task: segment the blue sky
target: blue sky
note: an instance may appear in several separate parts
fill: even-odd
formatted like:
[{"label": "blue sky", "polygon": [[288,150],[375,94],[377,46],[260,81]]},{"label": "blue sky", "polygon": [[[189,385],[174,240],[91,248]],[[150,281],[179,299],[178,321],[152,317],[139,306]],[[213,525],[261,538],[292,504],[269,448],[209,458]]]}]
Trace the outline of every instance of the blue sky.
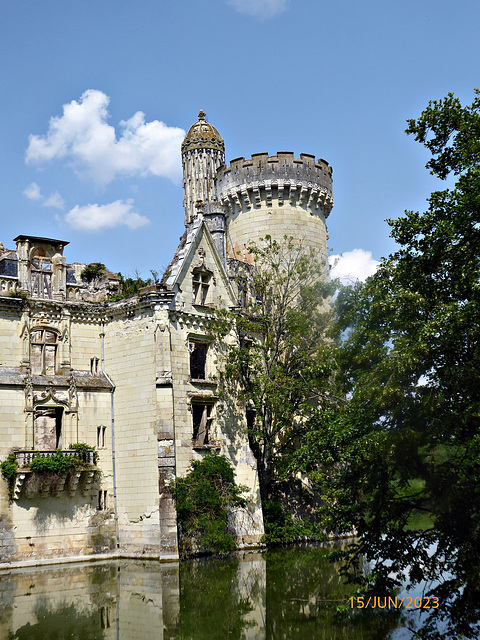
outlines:
[{"label": "blue sky", "polygon": [[376,260],[395,249],[384,219],[398,217],[406,209],[425,210],[425,199],[433,189],[443,187],[425,170],[426,151],[404,132],[407,118],[417,117],[430,99],[438,99],[452,91],[468,104],[479,81],[480,41],[480,5],[474,1],[416,0],[391,1],[369,0],[215,0],[170,2],[158,0],[4,0],[0,5],[0,67],[1,71],[0,132],[1,242],[10,249],[17,234],[32,234],[71,241],[65,252],[68,262],[104,262],[111,270],[148,275],[150,269],[161,271],[170,260],[183,229],[183,219],[179,143],[202,108],[226,141],[226,160],[259,152],[291,151],[324,157],[334,168],[334,208],[328,220],[332,254],[364,250],[353,255],[351,268],[365,260],[365,250]]}]

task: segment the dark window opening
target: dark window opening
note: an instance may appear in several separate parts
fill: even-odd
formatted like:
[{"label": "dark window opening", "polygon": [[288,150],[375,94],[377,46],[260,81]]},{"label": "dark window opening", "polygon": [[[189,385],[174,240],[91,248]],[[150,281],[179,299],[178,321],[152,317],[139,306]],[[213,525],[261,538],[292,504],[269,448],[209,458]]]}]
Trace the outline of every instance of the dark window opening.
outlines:
[{"label": "dark window opening", "polygon": [[193,438],[194,446],[202,446],[211,444],[211,433],[210,435],[213,409],[213,404],[192,403],[193,433]]},{"label": "dark window opening", "polygon": [[202,380],[206,380],[206,362],[207,358],[208,344],[197,342],[190,342],[189,346],[190,354],[190,375],[192,379]]},{"label": "dark window opening", "polygon": [[100,490],[98,493],[98,502],[97,509],[100,510],[106,510],[107,508],[107,491],[105,490]]},{"label": "dark window opening", "polygon": [[97,448],[103,448],[107,445],[105,445],[106,439],[106,427],[104,426],[99,426],[101,427],[97,427]]},{"label": "dark window opening", "polygon": [[37,409],[35,413],[34,424],[34,441],[36,450],[54,450],[62,448],[62,425],[63,409],[59,407],[54,407],[50,408],[45,408]]},{"label": "dark window opening", "polygon": [[255,425],[256,412],[255,410],[251,408],[247,408],[246,411],[246,418],[247,428],[249,431],[253,430],[253,429]]}]

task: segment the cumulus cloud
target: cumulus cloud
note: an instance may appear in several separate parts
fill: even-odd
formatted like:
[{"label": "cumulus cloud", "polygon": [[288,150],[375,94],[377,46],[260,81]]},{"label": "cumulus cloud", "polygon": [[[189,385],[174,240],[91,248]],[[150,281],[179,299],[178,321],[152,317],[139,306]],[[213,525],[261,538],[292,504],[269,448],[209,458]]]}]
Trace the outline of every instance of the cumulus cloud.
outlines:
[{"label": "cumulus cloud", "polygon": [[43,201],[42,206],[56,208],[62,210],[64,209],[64,201],[61,195],[56,191],[49,196]]},{"label": "cumulus cloud", "polygon": [[150,223],[149,219],[137,213],[134,209],[133,200],[124,201],[118,200],[111,203],[103,205],[95,204],[90,204],[82,206],[77,205],[66,214],[65,220],[72,228],[84,231],[98,231],[123,225],[133,230]]},{"label": "cumulus cloud", "polygon": [[79,101],[73,100],[63,106],[63,115],[51,117],[46,135],[30,135],[26,156],[26,163],[40,165],[56,159],[66,159],[81,172],[99,184],[106,184],[118,177],[137,176],[162,176],[178,182],[181,176],[181,166],[180,147],[185,134],[183,129],[168,126],[163,122],[156,120],[146,123],[144,112],[138,111],[128,120],[120,122],[120,135],[107,121],[109,117],[108,108],[110,98],[103,92],[91,89],[84,92]]},{"label": "cumulus cloud", "polygon": [[270,18],[286,10],[289,0],[228,0],[228,4],[235,8],[240,13],[254,17],[265,18]]},{"label": "cumulus cloud", "polygon": [[330,274],[332,279],[338,278],[344,284],[354,284],[357,280],[364,281],[368,277],[374,274],[379,265],[379,261],[372,258],[372,252],[361,249],[356,249],[337,255],[333,255],[329,257],[329,261],[331,269]]},{"label": "cumulus cloud", "polygon": [[56,191],[50,195],[51,196],[46,197],[41,193],[41,189],[37,183],[33,182],[27,187],[26,187],[23,193],[28,199],[41,203],[45,207],[53,207],[62,210],[64,207],[64,201],[60,194]]},{"label": "cumulus cloud", "polygon": [[43,200],[43,196],[40,189],[39,185],[33,182],[23,190],[23,194],[29,199],[35,201],[39,201]]}]

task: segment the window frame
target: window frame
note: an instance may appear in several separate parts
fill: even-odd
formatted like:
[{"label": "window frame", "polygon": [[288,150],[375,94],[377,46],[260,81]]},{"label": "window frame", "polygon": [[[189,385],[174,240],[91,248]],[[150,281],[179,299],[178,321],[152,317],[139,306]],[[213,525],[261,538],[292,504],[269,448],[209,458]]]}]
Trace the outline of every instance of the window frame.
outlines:
[{"label": "window frame", "polygon": [[[57,330],[51,327],[41,326],[43,327],[34,327],[30,332],[29,338],[30,358],[30,368],[33,375],[56,375],[57,371],[57,359],[59,334]],[[37,347],[40,346],[40,364],[41,366],[34,371],[33,361],[34,347]],[[55,347],[51,350],[53,353],[53,368],[53,373],[49,369],[47,373],[48,360],[46,356],[47,352],[47,347]],[[50,334],[54,337],[53,341],[47,339],[46,333]],[[39,333],[41,334],[41,340],[35,340],[34,336]]]},{"label": "window frame", "polygon": [[192,270],[192,282],[193,304],[197,306],[211,306],[212,290],[212,286],[214,283],[213,274],[214,273],[204,267],[198,267]]},{"label": "window frame", "polygon": [[[195,449],[207,449],[218,448],[217,443],[212,439],[214,421],[216,417],[216,410],[215,412],[217,398],[213,397],[204,397],[198,396],[191,399],[192,429],[192,447]],[[201,411],[200,419],[197,421],[195,413],[199,408]]]}]

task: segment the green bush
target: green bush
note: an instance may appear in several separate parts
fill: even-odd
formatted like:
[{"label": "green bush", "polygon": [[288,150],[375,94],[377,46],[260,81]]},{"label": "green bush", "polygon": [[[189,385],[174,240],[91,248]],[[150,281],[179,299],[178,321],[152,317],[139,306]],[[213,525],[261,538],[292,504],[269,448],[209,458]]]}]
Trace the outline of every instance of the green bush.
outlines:
[{"label": "green bush", "polygon": [[193,461],[191,471],[183,478],[177,478],[171,488],[176,500],[176,507],[179,525],[179,546],[182,557],[203,550],[223,555],[233,551],[236,547],[233,534],[228,531],[228,513],[232,508],[245,506],[246,502],[242,495],[248,487],[236,485],[234,471],[228,459],[215,453],[208,453],[201,461]]},{"label": "green bush", "polygon": [[2,474],[6,480],[8,484],[9,490],[9,495],[12,499],[15,483],[16,474],[18,467],[18,463],[16,459],[15,454],[10,454],[6,460],[2,462],[0,466]]}]

